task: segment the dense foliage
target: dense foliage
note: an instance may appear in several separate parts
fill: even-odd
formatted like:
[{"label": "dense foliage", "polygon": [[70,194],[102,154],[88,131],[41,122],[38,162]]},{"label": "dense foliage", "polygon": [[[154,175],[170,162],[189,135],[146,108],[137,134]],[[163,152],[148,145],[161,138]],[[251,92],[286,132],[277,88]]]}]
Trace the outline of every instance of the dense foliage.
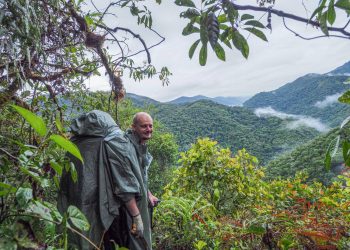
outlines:
[{"label": "dense foliage", "polygon": [[260,118],[251,111],[245,108],[239,107],[229,107],[215,103],[211,101],[202,100],[194,103],[182,105],[172,105],[168,104],[158,105],[154,116],[162,122],[175,136],[181,150],[187,150],[194,141],[199,137],[209,137],[218,141],[222,145],[230,148],[234,152],[244,148],[250,153],[258,158],[261,163],[264,164],[277,155],[292,149],[297,145],[301,144],[316,136],[318,132],[312,128],[301,127],[294,129],[288,129],[287,126],[288,121],[273,117],[267,118]]},{"label": "dense foliage", "polygon": [[157,249],[346,249],[350,247],[350,240],[347,232],[350,228],[350,213],[349,209],[350,181],[348,175],[341,178],[341,182],[335,182],[327,188],[317,181],[309,185],[305,183],[305,175],[299,174],[292,178],[284,180],[264,181],[264,170],[257,167],[255,158],[243,151],[232,157],[228,149],[221,148],[217,143],[208,139],[200,139],[185,153],[181,157],[181,166],[175,173],[173,181],[168,185],[162,202],[156,211],[156,220],[155,237]]}]

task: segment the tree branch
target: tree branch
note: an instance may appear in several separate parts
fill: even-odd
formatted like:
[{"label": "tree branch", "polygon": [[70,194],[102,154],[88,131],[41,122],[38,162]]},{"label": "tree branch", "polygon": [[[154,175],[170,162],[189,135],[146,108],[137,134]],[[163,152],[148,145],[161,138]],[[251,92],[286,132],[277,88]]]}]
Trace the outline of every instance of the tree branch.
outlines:
[{"label": "tree branch", "polygon": [[296,36],[304,40],[312,40],[320,38],[329,37],[334,37],[348,39],[350,38],[345,36],[331,35],[327,35],[329,36],[325,35],[317,36],[308,38],[301,35],[296,32],[287,26],[286,21],[285,23],[285,19],[286,18],[282,17],[284,26],[285,26],[285,28]]},{"label": "tree branch", "polygon": [[151,58],[150,53],[147,46],[145,42],[141,37],[141,36],[137,34],[130,30],[131,29],[121,27],[111,28],[101,25],[98,24],[97,26],[101,28],[107,30],[105,31],[115,32],[120,31],[118,30],[124,31],[133,35],[135,39],[136,38],[139,39],[139,40],[142,44],[147,55],[147,59],[149,64],[151,63]]},{"label": "tree branch", "polygon": [[[285,18],[293,20],[307,24],[310,24],[316,27],[320,28],[320,23],[315,21],[311,20],[298,16],[278,10],[272,9],[265,7],[261,7],[246,5],[238,5],[231,1],[232,6],[237,10],[249,10],[257,12],[270,12],[275,15]],[[331,31],[340,33],[344,35],[349,39],[350,39],[350,32],[349,32],[344,29],[348,26],[347,25],[343,28],[335,27],[328,27],[328,30]],[[231,0],[223,0],[224,3],[229,1]]]}]

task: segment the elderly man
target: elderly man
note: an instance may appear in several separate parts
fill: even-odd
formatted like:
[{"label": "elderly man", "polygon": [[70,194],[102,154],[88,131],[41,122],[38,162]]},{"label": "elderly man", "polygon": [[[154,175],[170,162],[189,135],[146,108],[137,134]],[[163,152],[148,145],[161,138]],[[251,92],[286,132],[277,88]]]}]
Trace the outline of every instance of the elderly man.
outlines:
[{"label": "elderly man", "polygon": [[[101,247],[104,240],[104,249],[113,249],[113,241],[120,246],[126,247],[132,250],[145,249],[151,249],[151,228],[149,206],[154,206],[158,200],[148,189],[148,177],[147,172],[152,159],[147,150],[146,141],[152,137],[153,127],[153,120],[149,114],[142,112],[135,114],[133,121],[132,128],[123,133],[118,127],[108,113],[95,110],[81,116],[73,121],[70,129],[75,136],[71,139],[79,148],[84,159],[83,163],[71,156],[72,161],[76,167],[78,174],[78,180],[75,184],[71,179],[69,174],[64,173],[61,180],[61,188],[58,203],[59,211],[65,211],[69,205],[75,205],[85,214],[91,225],[90,230],[83,233],[97,246]],[[75,235],[70,235],[70,242],[80,249],[93,249],[92,245],[82,238]]]}]

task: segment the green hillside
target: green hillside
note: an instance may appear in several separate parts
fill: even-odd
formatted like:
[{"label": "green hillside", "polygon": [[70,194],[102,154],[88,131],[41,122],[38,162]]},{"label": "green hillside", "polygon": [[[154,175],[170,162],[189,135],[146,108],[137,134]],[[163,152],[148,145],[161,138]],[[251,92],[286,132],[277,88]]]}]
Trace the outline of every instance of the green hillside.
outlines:
[{"label": "green hillside", "polygon": [[157,106],[157,111],[154,113],[154,117],[159,120],[173,133],[174,133],[181,150],[187,150],[190,146],[199,137],[208,137],[218,141],[222,146],[231,148],[234,152],[242,148],[246,148],[249,152],[257,157],[264,164],[277,155],[289,150],[315,137],[318,133],[316,130],[304,127],[297,129],[286,129],[288,121],[273,117],[268,118],[258,117],[248,109],[240,107],[230,107],[222,105],[206,100],[202,100],[190,104],[178,105],[164,104]]},{"label": "green hillside", "polygon": [[325,75],[309,74],[283,86],[275,91],[259,93],[244,103],[244,106],[253,109],[260,107],[266,107],[271,106],[273,109],[287,113],[292,114],[311,116],[315,118],[318,118],[332,127],[339,125],[343,119],[350,114],[350,106],[337,102],[323,107],[317,106],[317,104],[331,97],[335,100],[339,94],[349,89],[349,85],[343,83],[348,79],[348,76],[331,76]]},{"label": "green hillside", "polygon": [[[326,134],[319,136],[307,143],[297,147],[292,151],[287,153],[268,163],[266,171],[268,178],[274,178],[281,177],[285,178],[294,176],[297,171],[305,171],[308,175],[310,181],[316,179],[321,181],[326,184],[330,184],[335,177],[343,170],[343,164],[342,166],[343,159],[341,155],[337,154],[334,158],[331,165],[331,171],[327,172],[325,169],[324,160],[328,146],[332,143],[339,133],[339,129],[334,129]],[[350,134],[350,129],[348,128],[342,131],[342,137],[349,138]]]}]

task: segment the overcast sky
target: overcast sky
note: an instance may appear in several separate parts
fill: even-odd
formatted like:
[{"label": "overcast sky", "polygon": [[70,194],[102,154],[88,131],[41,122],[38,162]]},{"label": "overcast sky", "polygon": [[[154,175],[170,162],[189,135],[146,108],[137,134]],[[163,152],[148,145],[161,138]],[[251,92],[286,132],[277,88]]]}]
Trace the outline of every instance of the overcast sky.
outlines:
[{"label": "overcast sky", "polygon": [[[188,51],[193,42],[198,39],[198,35],[182,36],[181,33],[183,28],[187,23],[185,19],[180,19],[179,14],[185,9],[175,5],[172,0],[163,1],[161,5],[152,4],[148,7],[152,10],[154,28],[162,34],[166,39],[162,44],[150,50],[153,64],[159,69],[163,66],[167,66],[173,74],[170,79],[170,84],[164,87],[158,78],[136,82],[124,76],[123,81],[127,92],[149,97],[159,101],[169,101],[181,96],[188,96],[203,95],[211,97],[222,96],[250,96],[263,91],[271,91],[308,73],[326,73],[345,63],[350,60],[350,41],[345,39],[329,38],[324,38],[306,41],[296,37],[285,29],[280,18],[272,16],[272,33],[265,31],[268,41],[267,43],[254,36],[247,37],[250,48],[250,54],[248,59],[244,58],[239,51],[226,49],[226,62],[219,61],[210,50],[207,65],[203,67],[198,64],[198,47],[192,60],[188,59]],[[276,0],[275,8],[286,12],[299,13],[305,17],[306,13],[301,1],[294,1]],[[302,34],[308,37],[321,34],[318,31],[309,26],[288,21],[288,25]],[[102,77],[94,77],[86,84],[93,90],[109,90],[108,81]],[[143,33],[140,29],[139,34],[144,37],[148,45],[154,44],[157,40],[147,33]],[[344,25],[345,16],[337,16],[339,26]],[[256,0],[239,1],[247,4],[256,5]],[[303,0],[307,4],[314,4],[317,0]],[[145,54],[141,54],[138,60],[146,60]],[[256,19],[260,18],[263,14],[255,13]],[[130,19],[128,24],[135,21]],[[265,15],[262,20],[266,19]]]}]

